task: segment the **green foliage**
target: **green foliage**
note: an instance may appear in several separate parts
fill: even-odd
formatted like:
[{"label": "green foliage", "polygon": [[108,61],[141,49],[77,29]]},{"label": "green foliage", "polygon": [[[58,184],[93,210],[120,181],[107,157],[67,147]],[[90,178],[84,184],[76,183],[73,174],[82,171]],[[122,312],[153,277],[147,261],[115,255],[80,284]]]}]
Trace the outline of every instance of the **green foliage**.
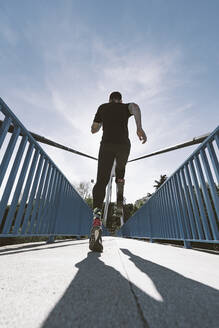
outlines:
[{"label": "green foliage", "polygon": [[92,197],[89,197],[85,198],[85,201],[90,208],[92,209],[93,207],[93,198]]},{"label": "green foliage", "polygon": [[77,184],[77,183],[72,184],[73,186],[77,191],[83,199],[91,198],[91,183],[89,182],[83,181]]},{"label": "green foliage", "polygon": [[124,224],[138,209],[138,208],[135,204],[129,203],[130,204],[125,204],[124,207]]},{"label": "green foliage", "polygon": [[166,181],[168,177],[167,178],[166,174],[162,175],[160,175],[160,179],[158,180],[153,181],[156,183],[152,186],[156,189],[154,190],[158,190],[161,185]]},{"label": "green foliage", "polygon": [[[134,212],[142,207],[150,198],[153,194],[154,193],[150,194],[152,193],[147,193],[147,195],[135,201],[134,206],[135,206],[135,210]],[[155,188],[155,191],[158,190],[159,187],[166,181],[168,177],[167,177],[165,173],[164,175],[160,175],[160,176],[159,180],[155,180],[154,182],[156,183],[152,186]]]},{"label": "green foliage", "polygon": [[83,181],[85,182],[81,182],[78,184],[73,184],[73,186],[84,200],[91,209],[93,208],[93,200],[91,190],[91,183],[89,182]]}]

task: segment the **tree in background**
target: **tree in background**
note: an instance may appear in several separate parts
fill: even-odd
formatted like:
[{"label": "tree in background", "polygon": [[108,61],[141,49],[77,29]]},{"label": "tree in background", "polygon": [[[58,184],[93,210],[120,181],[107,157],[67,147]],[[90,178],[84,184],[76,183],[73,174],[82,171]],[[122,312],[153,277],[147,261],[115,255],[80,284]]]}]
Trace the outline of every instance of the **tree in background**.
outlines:
[{"label": "tree in background", "polygon": [[90,197],[90,183],[88,182],[81,182],[77,184],[73,184],[73,186],[77,191],[83,199],[85,199],[89,197]]},{"label": "tree in background", "polygon": [[158,180],[153,181],[156,183],[152,186],[156,189],[154,190],[158,190],[161,185],[166,181],[168,177],[167,178],[166,174],[162,175],[160,175],[160,179]]},{"label": "tree in background", "polygon": [[129,203],[127,204],[125,204],[124,207],[124,224],[138,209],[135,204]]},{"label": "tree in background", "polygon": [[[147,193],[147,195],[135,201],[133,209],[133,211],[132,215],[141,207],[147,202],[154,193],[150,194],[152,193]],[[168,178],[166,174],[162,175],[160,175],[160,179],[159,180],[155,180],[154,183],[156,183],[152,186],[155,188],[155,191],[158,190],[158,189],[167,179]]]},{"label": "tree in background", "polygon": [[[83,181],[79,183],[74,183],[72,184],[73,186],[88,205],[88,206],[92,208],[93,204],[92,192],[91,188],[92,186],[91,182]],[[147,193],[147,195],[137,200],[136,200],[134,204],[128,203],[130,204],[124,204],[124,218],[126,222],[129,217],[130,217],[141,207],[146,203],[153,194],[149,193]],[[156,190],[166,181],[167,177],[165,174],[164,175],[160,175],[160,179],[153,182],[155,182],[154,186]],[[125,200],[124,203],[126,203]]]},{"label": "tree in background", "polygon": [[149,193],[147,193],[147,195],[135,201],[134,205],[136,208],[137,209],[138,209],[148,201],[149,199],[153,194]]},{"label": "tree in background", "polygon": [[73,186],[88,205],[88,206],[92,208],[93,204],[93,201],[91,189],[91,183],[89,182],[84,181],[77,184],[76,183],[72,184]]}]

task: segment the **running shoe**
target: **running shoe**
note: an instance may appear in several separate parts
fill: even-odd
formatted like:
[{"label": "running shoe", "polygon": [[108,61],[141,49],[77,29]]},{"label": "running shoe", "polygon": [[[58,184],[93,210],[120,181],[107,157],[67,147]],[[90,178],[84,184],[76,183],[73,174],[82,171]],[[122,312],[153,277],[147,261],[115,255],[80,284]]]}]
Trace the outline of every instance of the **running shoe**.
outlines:
[{"label": "running shoe", "polygon": [[89,249],[92,251],[97,252],[101,252],[103,251],[102,238],[102,229],[101,214],[101,210],[97,209],[94,209],[94,217],[92,226],[90,234],[89,245]]}]

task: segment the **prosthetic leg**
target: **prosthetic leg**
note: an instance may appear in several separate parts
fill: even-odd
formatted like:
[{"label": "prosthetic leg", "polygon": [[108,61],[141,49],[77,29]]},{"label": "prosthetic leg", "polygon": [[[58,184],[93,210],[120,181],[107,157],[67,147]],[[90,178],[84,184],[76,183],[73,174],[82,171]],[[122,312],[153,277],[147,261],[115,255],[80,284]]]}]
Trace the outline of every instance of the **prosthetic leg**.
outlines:
[{"label": "prosthetic leg", "polygon": [[115,207],[113,216],[112,225],[112,234],[115,234],[116,232],[121,226],[124,222],[123,216],[123,198],[124,184],[125,180],[123,179],[116,179],[116,183],[117,197],[116,207]]},{"label": "prosthetic leg", "polygon": [[116,211],[116,215],[120,217],[123,216],[123,200],[124,186],[125,180],[123,179],[118,179],[116,180],[117,190],[117,202]]}]

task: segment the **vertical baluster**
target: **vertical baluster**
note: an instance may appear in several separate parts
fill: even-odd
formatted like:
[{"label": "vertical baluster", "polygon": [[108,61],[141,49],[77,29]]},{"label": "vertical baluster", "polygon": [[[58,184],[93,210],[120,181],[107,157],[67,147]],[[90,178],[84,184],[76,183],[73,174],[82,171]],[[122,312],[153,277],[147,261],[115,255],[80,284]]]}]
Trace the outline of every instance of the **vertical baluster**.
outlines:
[{"label": "vertical baluster", "polygon": [[1,224],[5,211],[11,192],[20,163],[26,144],[27,140],[27,136],[24,136],[21,141],[19,148],[14,161],[5,189],[1,200],[0,207],[0,224]]},{"label": "vertical baluster", "polygon": [[162,235],[163,224],[162,219],[162,211],[160,201],[160,193],[161,192],[157,193],[157,206],[159,210],[159,216],[156,217],[156,221],[157,231],[158,236],[161,237]]},{"label": "vertical baluster", "polygon": [[178,222],[180,233],[181,239],[186,239],[185,233],[182,221],[182,216],[180,207],[179,198],[179,192],[177,183],[177,179],[175,175],[173,175],[172,180],[172,184],[174,192],[173,194],[174,196],[176,206],[176,210]]},{"label": "vertical baluster", "polygon": [[61,200],[60,209],[59,211],[60,215],[57,215],[56,226],[56,234],[60,234],[66,231],[66,226],[65,228],[66,221],[62,222],[64,221],[61,219],[64,215],[65,218],[66,199],[67,184],[67,180],[63,178],[63,182],[61,194]]},{"label": "vertical baluster", "polygon": [[156,204],[156,209],[154,206],[154,213],[153,222],[153,226],[154,236],[156,236],[157,238],[158,234],[158,230],[157,221],[160,216],[160,209],[157,203],[158,201],[158,196],[157,192],[154,196],[154,204]]},{"label": "vertical baluster", "polygon": [[21,229],[21,234],[22,234],[26,233],[26,229],[28,224],[30,225],[29,219],[33,208],[34,197],[36,192],[37,185],[39,180],[39,176],[41,172],[43,162],[44,158],[42,154],[40,156],[40,161],[39,159],[38,165],[34,179],[31,192],[30,191],[30,196],[28,201],[28,205],[26,209],[24,218],[23,223]]},{"label": "vertical baluster", "polygon": [[56,214],[58,209],[57,207],[59,202],[58,197],[59,185],[60,179],[60,175],[57,169],[56,171],[56,175],[53,187],[51,191],[51,205],[49,209],[48,216],[48,222],[47,229],[47,233],[53,233],[52,228],[53,225],[55,220],[55,212]]},{"label": "vertical baluster", "polygon": [[167,181],[164,185],[164,200],[166,208],[166,218],[167,222],[168,236],[169,238],[173,238],[173,228],[171,222],[171,218],[168,200],[167,187]]},{"label": "vertical baluster", "polygon": [[171,177],[169,180],[169,181],[168,185],[169,189],[171,205],[173,206],[171,206],[173,213],[173,218],[175,225],[177,234],[177,238],[181,238],[180,226],[179,225],[177,213],[176,207],[176,203],[174,195],[173,182]]},{"label": "vertical baluster", "polygon": [[164,188],[160,189],[160,202],[162,214],[162,218],[163,224],[162,223],[163,228],[162,235],[163,238],[167,238],[168,232],[167,234],[167,229],[166,214],[166,210],[164,202],[163,195],[164,189],[162,189]]},{"label": "vertical baluster", "polygon": [[49,160],[44,158],[44,162],[39,184],[36,197],[32,215],[31,214],[31,219],[29,231],[30,234],[34,234],[35,233],[35,229],[37,226],[38,220],[38,216],[37,216],[39,209],[40,199],[43,187],[45,180],[46,173],[48,168]]},{"label": "vertical baluster", "polygon": [[214,169],[217,180],[218,186],[219,184],[219,165],[217,157],[213,146],[212,142],[208,142],[210,143],[207,143],[207,146],[209,153]]},{"label": "vertical baluster", "polygon": [[57,208],[54,207],[54,212],[53,214],[55,219],[54,219],[52,227],[52,233],[56,234],[56,228],[57,222],[61,216],[62,212],[63,195],[62,197],[63,190],[64,178],[62,175],[60,175],[59,180],[59,182],[57,190],[57,194],[56,198]]},{"label": "vertical baluster", "polygon": [[44,162],[42,173],[39,184],[38,188],[37,193],[35,204],[31,219],[30,227],[29,232],[32,234],[34,234],[37,227],[38,221],[39,220],[38,215],[40,200],[41,195],[44,183],[46,178],[46,174],[48,167],[49,163],[48,159],[45,159]]},{"label": "vertical baluster", "polygon": [[156,205],[156,209],[154,213],[153,226],[154,235],[157,236],[158,234],[159,229],[157,228],[159,228],[157,224],[158,219],[160,216],[160,209],[158,205],[157,206],[158,199],[158,195],[157,192],[154,196],[154,201]]},{"label": "vertical baluster", "polygon": [[158,223],[160,226],[160,234],[161,238],[166,238],[165,220],[164,211],[162,201],[162,190],[160,190],[159,200],[161,211],[161,221],[160,219]]},{"label": "vertical baluster", "polygon": [[153,234],[152,229],[152,214],[153,212],[151,208],[153,206],[153,202],[149,202],[148,204],[149,210],[149,236],[152,241]]},{"label": "vertical baluster", "polygon": [[192,212],[191,203],[189,196],[189,194],[188,185],[187,187],[184,171],[182,167],[181,174],[182,178],[182,182],[185,192],[185,196],[188,212],[190,224],[192,231],[192,237],[193,239],[197,239],[197,233],[196,228],[194,222],[195,221],[194,216]]},{"label": "vertical baluster", "polygon": [[143,222],[141,232],[143,234],[141,234],[143,238],[147,236],[146,235],[148,231],[147,226],[149,214],[148,216],[148,208],[145,204],[145,216],[142,217],[142,224]]},{"label": "vertical baluster", "polygon": [[187,210],[188,210],[186,204],[184,192],[182,185],[180,174],[180,172],[179,170],[176,174],[178,184],[179,192],[179,198],[181,205],[182,218],[184,229],[186,233],[187,239],[191,239],[191,234],[189,222],[188,223]]},{"label": "vertical baluster", "polygon": [[218,131],[216,135],[215,133],[215,140],[218,147],[219,149],[219,133]]},{"label": "vertical baluster", "polygon": [[203,232],[202,227],[200,222],[200,218],[198,210],[196,203],[196,201],[195,196],[192,184],[191,178],[188,167],[188,164],[185,164],[185,172],[188,183],[189,190],[191,201],[192,199],[192,206],[194,214],[194,216],[198,233],[199,239],[203,239],[205,238]]},{"label": "vertical baluster", "polygon": [[18,181],[15,191],[10,208],[7,216],[7,220],[3,230],[3,233],[9,233],[12,222],[13,221],[17,206],[18,206],[18,202],[19,198],[22,188],[25,178],[25,177],[28,167],[33,150],[33,144],[29,144],[28,150],[26,155],[24,161],[20,175]]},{"label": "vertical baluster", "polygon": [[200,162],[200,161],[197,155],[194,158],[196,166],[202,189],[204,198],[206,205],[209,219],[212,230],[213,236],[215,240],[218,240],[219,238],[218,228],[217,227],[216,222],[211,204],[206,185],[203,173]]},{"label": "vertical baluster", "polygon": [[166,214],[167,230],[167,237],[169,238],[173,238],[174,236],[172,227],[171,222],[171,217],[170,213],[168,197],[167,190],[167,182],[166,182],[163,187],[163,192],[165,208]]},{"label": "vertical baluster", "polygon": [[10,139],[10,141],[8,145],[7,149],[4,155],[2,162],[0,166],[0,188],[2,183],[2,182],[4,178],[10,160],[15,146],[20,132],[20,128],[19,127],[15,127],[14,131]]},{"label": "vertical baluster", "polygon": [[46,198],[47,192],[49,185],[53,168],[53,166],[51,162],[49,162],[49,164],[46,176],[46,180],[44,184],[43,189],[42,196],[40,200],[39,209],[37,214],[37,218],[38,224],[35,229],[36,231],[36,233],[40,233],[41,229],[42,221],[43,223],[42,214],[43,210],[46,205]]},{"label": "vertical baluster", "polygon": [[[10,117],[5,117],[5,118],[2,125],[1,124],[0,131],[0,150],[1,148],[1,147],[7,134],[9,128],[12,121]],[[1,110],[1,105],[0,108]]]},{"label": "vertical baluster", "polygon": [[17,234],[19,232],[20,224],[22,220],[23,215],[25,210],[26,205],[26,201],[27,201],[30,188],[34,173],[38,158],[39,154],[39,150],[35,150],[34,156],[31,165],[30,170],[28,175],[21,202],[19,208],[16,218],[14,227],[12,231],[13,234]]},{"label": "vertical baluster", "polygon": [[53,169],[49,185],[48,189],[48,193],[47,194],[45,206],[42,213],[42,220],[43,226],[42,224],[40,233],[44,234],[45,233],[48,222],[48,212],[51,205],[51,192],[54,182],[54,181],[56,174],[56,169],[54,166]]},{"label": "vertical baluster", "polygon": [[209,227],[208,226],[207,219],[205,213],[203,204],[200,190],[196,174],[193,162],[192,163],[192,159],[189,163],[189,165],[193,181],[197,197],[197,199],[201,216],[202,220],[202,223],[205,235],[205,238],[208,240],[212,239],[210,233]]},{"label": "vertical baluster", "polygon": [[[200,152],[201,158],[203,163],[207,178],[209,186],[211,192],[212,198],[217,215],[218,221],[219,219],[219,196],[218,198],[216,187],[213,178],[208,161],[206,154],[204,150],[200,150]],[[207,194],[208,196],[208,193]],[[210,202],[210,199],[209,200]]]},{"label": "vertical baluster", "polygon": [[166,184],[167,194],[168,206],[170,218],[171,228],[173,233],[173,237],[176,238],[179,236],[179,232],[178,227],[176,220],[176,215],[174,211],[173,198],[172,200],[171,190],[170,192],[171,184],[169,179]]}]

